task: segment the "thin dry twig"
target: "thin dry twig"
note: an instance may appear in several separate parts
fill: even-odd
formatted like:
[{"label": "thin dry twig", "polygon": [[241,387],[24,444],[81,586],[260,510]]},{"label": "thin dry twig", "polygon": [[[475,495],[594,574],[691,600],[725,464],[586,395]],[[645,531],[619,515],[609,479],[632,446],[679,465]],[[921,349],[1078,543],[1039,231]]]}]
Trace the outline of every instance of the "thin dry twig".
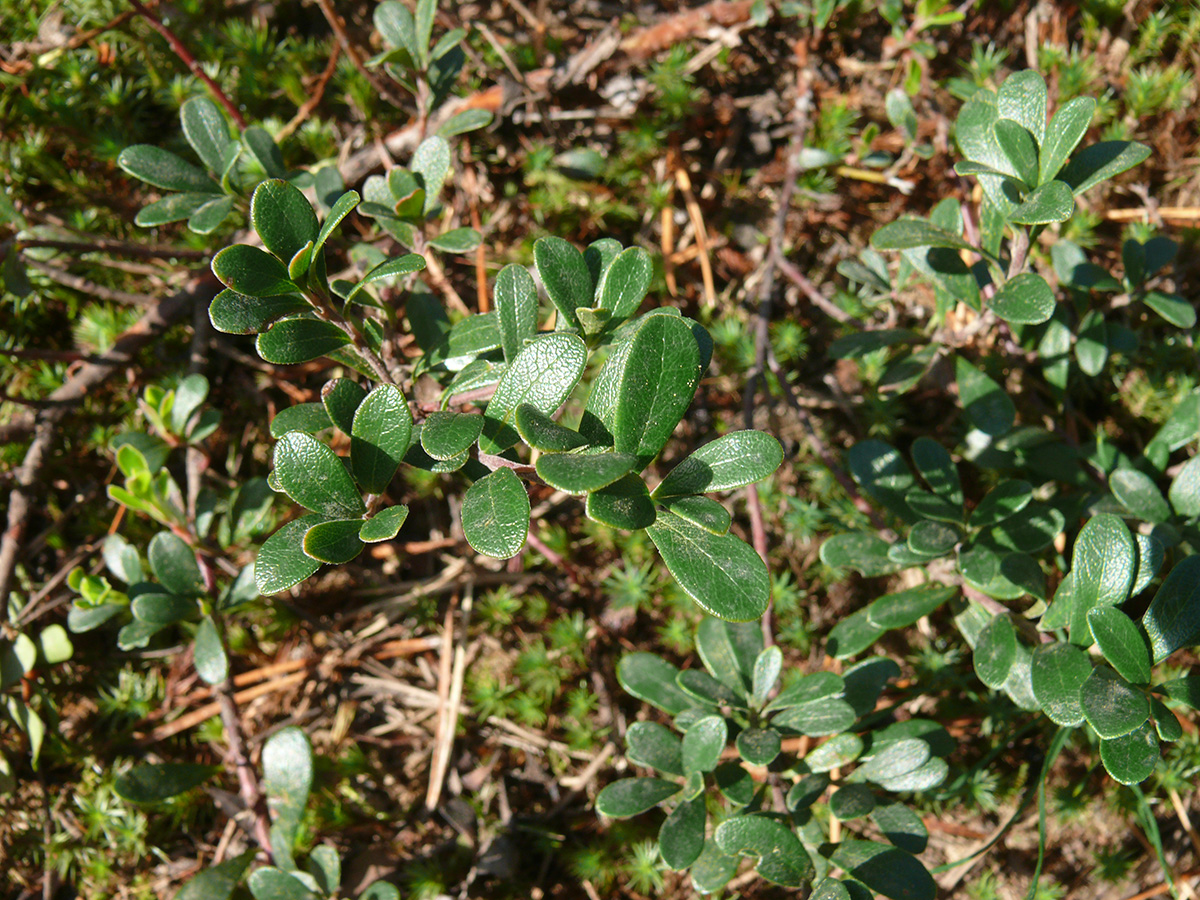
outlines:
[{"label": "thin dry twig", "polygon": [[329,82],[336,71],[337,65],[341,51],[341,44],[335,43],[330,54],[329,61],[308,98],[299,108],[295,115],[278,133],[277,140],[281,141],[286,137],[291,135],[312,113],[322,100]]}]

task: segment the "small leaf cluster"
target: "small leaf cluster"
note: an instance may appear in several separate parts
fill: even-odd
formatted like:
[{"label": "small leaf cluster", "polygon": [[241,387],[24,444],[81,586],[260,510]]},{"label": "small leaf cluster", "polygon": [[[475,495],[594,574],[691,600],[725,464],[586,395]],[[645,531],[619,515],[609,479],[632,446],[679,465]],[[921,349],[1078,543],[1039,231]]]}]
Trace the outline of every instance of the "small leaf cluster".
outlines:
[{"label": "small leaf cluster", "polygon": [[[533,246],[536,271],[556,311],[554,329],[541,331],[538,286],[526,268],[509,264],[497,275],[492,310],[450,323],[441,307],[425,294],[410,295],[408,314],[422,355],[410,374],[429,373],[444,380],[442,407],[418,422],[380,355],[393,323],[363,287],[379,278],[410,274],[424,267],[422,256],[411,254],[381,262],[357,283],[327,283],[322,248],[333,226],[358,203],[353,191],[341,196],[321,226],[306,199],[293,185],[272,179],[254,190],[251,218],[268,251],[237,244],[217,253],[212,269],[227,287],[213,302],[209,314],[218,331],[258,334],[257,351],[270,363],[300,363],[326,355],[385,381],[368,391],[349,379],[334,379],[323,388],[321,404],[302,404],[280,413],[271,428],[278,438],[271,484],[311,512],[282,529],[264,545],[256,571],[260,590],[267,594],[287,589],[314,574],[322,563],[348,563],[371,541],[390,540],[402,526],[407,509],[382,500],[401,462],[436,472],[463,471],[472,481],[462,500],[463,534],[474,549],[486,555],[509,559],[526,544],[531,506],[521,476],[585,498],[586,513],[592,520],[627,532],[645,528],[680,584],[708,613],[745,621],[761,616],[770,598],[766,565],[750,547],[729,532],[731,515],[706,493],[741,487],[769,476],[783,459],[777,440],[754,430],[728,434],[690,454],[651,491],[641,474],[661,452],[688,407],[713,351],[710,336],[699,324],[666,307],[635,317],[649,290],[653,270],[647,252],[604,238],[582,252],[560,238],[544,237]],[[576,429],[552,418],[578,388],[592,354],[606,350]],[[350,455],[345,461],[313,435],[333,426],[350,436]],[[462,393],[488,392],[481,414],[448,408]],[[416,166],[425,185],[441,190],[449,155],[435,171]],[[514,449],[523,442],[537,459],[523,460]],[[369,306],[376,316],[356,313],[355,307]]]},{"label": "small leaf cluster", "polygon": [[[872,713],[887,682],[899,675],[899,666],[885,657],[871,657],[839,674],[823,671],[795,678],[778,691],[784,656],[777,646],[765,647],[760,626],[705,619],[696,631],[696,646],[705,670],[680,670],[651,653],[626,654],[618,668],[618,679],[627,692],[672,716],[672,729],[653,721],[637,721],[626,732],[627,759],[659,774],[622,779],[605,787],[597,797],[597,808],[603,815],[620,818],[639,815],[661,805],[670,810],[658,833],[658,849],[668,868],[689,871],[694,888],[701,893],[718,892],[738,870],[740,857],[753,857],[760,877],[785,887],[802,888],[815,884],[818,896],[869,896],[872,891],[889,896],[934,897],[936,884],[915,856],[925,849],[928,834],[918,814],[885,794],[925,790],[941,784],[949,769],[943,757],[952,746],[948,733],[934,722],[918,719],[889,724],[859,722]],[[814,813],[818,804],[853,830],[856,837],[830,842],[826,816]],[[825,739],[801,758],[794,758],[784,744],[802,736]],[[834,865],[848,873],[843,880],[828,875]],[[772,804],[775,791],[785,798],[782,810]]]},{"label": "small leaf cluster", "polygon": [[[14,620],[0,641],[0,695],[3,699],[5,712],[14,725],[26,735],[31,766],[36,770],[47,731],[46,717],[47,709],[53,715],[51,700],[37,685],[36,673],[38,669],[66,662],[74,655],[74,648],[66,630],[58,622],[47,625],[32,635],[26,629],[20,630],[19,613],[23,610],[10,606],[9,617]],[[0,751],[0,792],[10,791],[15,784],[12,768],[5,754]],[[39,700],[34,704],[34,692]]]},{"label": "small leaf cluster", "polygon": [[[940,360],[951,362],[964,436],[963,459],[977,467],[987,488],[970,497],[951,451],[926,435],[916,437],[905,453],[880,440],[859,441],[846,456],[857,489],[883,509],[896,532],[858,531],[835,536],[820,548],[824,563],[875,578],[920,565],[938,582],[882,597],[840,621],[830,633],[830,653],[845,659],[864,652],[892,628],[904,627],[948,604],[955,625],[973,651],[973,670],[985,687],[1005,693],[1018,709],[1040,711],[1061,728],[1084,726],[1099,739],[1101,762],[1117,781],[1133,785],[1150,776],[1160,755],[1159,740],[1177,741],[1183,730],[1164,700],[1196,707],[1191,677],[1163,678],[1154,670],[1174,652],[1200,643],[1195,552],[1200,545],[1200,463],[1190,458],[1171,468],[1171,455],[1199,440],[1200,394],[1188,393],[1137,456],[1124,453],[1099,432],[1075,447],[1049,428],[1020,424],[1017,403],[995,374],[1019,363],[996,348],[978,360],[889,322],[889,327],[845,335],[830,348],[832,357],[889,359],[879,383],[903,395]],[[928,219],[909,217],[877,230],[871,249],[839,269],[862,287],[868,309],[882,305],[915,272],[935,286],[941,315],[960,302],[1032,359],[1027,381],[1065,406],[1085,402],[1090,385],[1116,353],[1135,354],[1140,341],[1133,327],[1145,309],[1178,329],[1195,323],[1193,304],[1164,287],[1178,245],[1164,237],[1124,242],[1120,275],[1087,260],[1081,248],[1045,230],[1076,213],[1075,196],[1145,160],[1147,147],[1113,140],[1079,148],[1095,111],[1094,100],[1076,97],[1048,118],[1045,84],[1039,75],[1024,71],[970,97],[957,118],[956,138],[967,159],[955,171],[977,178],[983,191],[973,238],[968,241],[964,205],[950,197],[937,204]],[[1047,275],[1033,271],[1038,240],[1049,246]],[[900,250],[899,278],[893,278],[878,250]],[[1108,306],[1118,295],[1133,312],[1126,326]],[[1062,557],[1072,523],[1082,521],[1067,567]],[[1051,594],[1047,572],[1065,570]],[[1137,601],[1157,584],[1147,608]]]},{"label": "small leaf cluster", "polygon": [[149,228],[186,219],[189,230],[202,235],[211,234],[229,220],[242,197],[264,177],[287,179],[303,188],[312,184],[312,176],[306,172],[288,172],[279,148],[268,132],[260,126],[249,126],[237,140],[231,134],[228,120],[216,104],[206,97],[194,97],[180,107],[180,118],[184,135],[203,167],[199,167],[175,154],[152,145],[136,143],[122,151],[117,161],[123,170],[142,181],[171,193],[141,209],[134,221],[138,225]]},{"label": "small leaf cluster", "polygon": [[409,249],[422,250],[425,245],[449,253],[466,253],[476,249],[481,239],[479,233],[471,227],[460,227],[447,230],[426,239],[423,233],[424,226],[440,217],[442,209],[439,199],[451,165],[451,147],[442,135],[434,135],[425,139],[414,152],[409,168],[395,166],[386,176],[374,175],[367,178],[363,186],[363,201],[358,212],[376,220],[381,227]]},{"label": "small leaf cluster", "polygon": [[[421,112],[426,114],[443,103],[448,98],[466,61],[466,55],[460,45],[466,37],[466,32],[459,28],[448,31],[435,41],[433,35],[437,0],[418,0],[414,13],[397,0],[388,0],[377,5],[373,14],[374,23],[386,46],[386,50],[367,61],[367,66],[380,67],[417,99]],[[486,125],[491,117],[486,111],[466,110],[453,118],[458,121],[448,127],[446,134],[458,134]]]},{"label": "small leaf cluster", "polygon": [[[326,844],[313,848],[302,870],[295,861],[295,847],[313,783],[314,761],[311,744],[302,729],[291,725],[272,735],[263,745],[261,786],[271,818],[270,849],[273,865],[258,866],[246,876],[257,855],[252,849],[200,872],[182,887],[176,897],[180,900],[228,900],[243,881],[254,900],[316,900],[341,897],[341,861],[335,848]],[[123,798],[136,804],[156,804],[190,791],[211,779],[217,771],[217,767],[188,763],[148,763],[136,765],[117,778],[116,791]],[[399,892],[393,885],[380,881],[367,885],[358,900],[399,900]]]}]

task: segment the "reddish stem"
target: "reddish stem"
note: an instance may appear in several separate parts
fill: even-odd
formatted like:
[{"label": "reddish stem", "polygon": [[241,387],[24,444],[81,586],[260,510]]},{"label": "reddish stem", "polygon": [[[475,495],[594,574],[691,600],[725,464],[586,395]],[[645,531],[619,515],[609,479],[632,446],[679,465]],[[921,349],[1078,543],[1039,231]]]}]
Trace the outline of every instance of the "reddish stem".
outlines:
[{"label": "reddish stem", "polygon": [[168,42],[172,50],[194,75],[204,83],[214,97],[225,109],[242,131],[246,128],[246,123],[241,113],[220,88],[204,71],[200,64],[169,27],[139,0],[129,0],[130,4],[137,13],[141,17]]}]

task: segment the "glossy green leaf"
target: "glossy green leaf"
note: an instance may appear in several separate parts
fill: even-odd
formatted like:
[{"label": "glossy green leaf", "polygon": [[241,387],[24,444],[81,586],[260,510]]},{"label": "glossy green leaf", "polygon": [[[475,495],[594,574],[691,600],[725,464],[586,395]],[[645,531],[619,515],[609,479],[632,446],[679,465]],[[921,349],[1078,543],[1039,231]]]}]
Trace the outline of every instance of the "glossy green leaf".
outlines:
[{"label": "glossy green leaf", "polygon": [[868,617],[868,609],[863,609],[842,618],[830,631],[827,641],[828,652],[838,659],[844,659],[855,655],[865,650],[888,630],[872,623]]},{"label": "glossy green leaf", "polygon": [[804,758],[804,762],[812,772],[819,773],[846,766],[860,756],[864,748],[863,741],[858,735],[851,733],[841,733],[830,738],[808,753]]},{"label": "glossy green leaf", "polygon": [[358,534],[364,523],[360,517],[352,519],[336,519],[315,524],[305,533],[303,540],[303,550],[305,554],[321,563],[334,564],[344,564],[356,558],[362,550],[364,545]]},{"label": "glossy green leaf", "polygon": [[1148,146],[1136,142],[1116,141],[1106,141],[1091,145],[1076,153],[1062,170],[1059,179],[1069,184],[1076,195],[1139,164],[1149,157],[1151,151]]},{"label": "glossy green leaf", "polygon": [[151,145],[138,144],[125,148],[117,158],[118,165],[127,173],[156,187],[173,191],[215,193],[219,187],[208,174],[172,153]]},{"label": "glossy green leaf", "polygon": [[878,656],[861,661],[845,670],[843,678],[843,697],[852,707],[859,716],[866,715],[874,709],[883,690],[889,680],[900,676],[900,669],[895,662],[885,656]]},{"label": "glossy green leaf", "polygon": [[270,833],[272,854],[278,865],[294,868],[291,859],[292,850],[311,789],[313,777],[313,754],[308,738],[301,728],[290,725],[268,738],[262,749],[262,775],[261,787],[273,820]]},{"label": "glossy green leaf", "polygon": [[252,195],[250,207],[250,218],[266,248],[280,260],[289,261],[309,242],[315,242],[320,230],[318,220],[308,201],[298,188],[286,181],[279,179],[270,179],[259,184]]},{"label": "glossy green leaf", "polygon": [[684,773],[682,758],[681,740],[669,729],[655,722],[640,721],[631,725],[626,732],[626,756],[630,761],[665,774],[682,777]]},{"label": "glossy green leaf", "polygon": [[459,227],[430,238],[428,242],[430,246],[447,253],[467,253],[478,247],[482,239],[480,233],[471,227]]},{"label": "glossy green leaf", "polygon": [[538,303],[537,287],[532,277],[524,267],[510,263],[497,274],[494,290],[494,304],[499,320],[504,358],[511,362],[523,348],[526,342],[533,339],[537,331]]},{"label": "glossy green leaf", "polygon": [[292,432],[281,438],[274,449],[275,474],[284,490],[292,499],[306,508],[328,517],[345,519],[361,517],[365,509],[361,496],[340,458],[326,445],[301,432]]},{"label": "glossy green leaf", "polygon": [[367,521],[362,523],[358,535],[360,540],[367,543],[376,543],[393,539],[399,531],[408,515],[409,509],[404,505],[396,505],[380,511]]},{"label": "glossy green leaf", "polygon": [[342,192],[330,208],[317,234],[312,253],[314,260],[322,253],[325,244],[334,231],[351,211],[357,207],[361,199],[360,195],[354,190]]},{"label": "glossy green leaf", "polygon": [[826,697],[790,707],[774,716],[772,720],[772,727],[788,730],[815,737],[838,733],[844,731],[853,725],[857,717],[852,707],[845,701],[837,697]]},{"label": "glossy green leaf", "polygon": [[992,529],[991,534],[998,545],[1025,553],[1035,553],[1051,545],[1056,537],[1064,530],[1065,518],[1059,510],[1044,503],[1032,502],[1014,515],[1006,517]]},{"label": "glossy green leaf", "polygon": [[619,321],[629,318],[635,313],[648,292],[653,274],[653,266],[648,253],[639,247],[630,247],[618,254],[608,267],[600,284],[597,299],[600,308],[610,310],[615,320]]},{"label": "glossy green leaf", "polygon": [[204,593],[206,589],[205,582],[196,559],[194,552],[184,540],[173,533],[164,531],[155,535],[148,548],[148,558],[151,569],[158,580],[171,593],[184,596],[194,596]]},{"label": "glossy green leaf", "polygon": [[847,452],[847,465],[853,478],[869,496],[906,521],[912,521],[916,518],[904,501],[904,496],[915,487],[915,479],[900,453],[893,447],[879,440],[872,439],[858,442]]},{"label": "glossy green leaf", "polygon": [[1006,322],[1020,324],[1039,324],[1050,319],[1055,309],[1055,300],[1053,292],[1048,283],[1039,275],[1028,271],[1015,276],[1004,283],[989,302],[990,306],[997,315]]},{"label": "glossy green leaf", "polygon": [[375,494],[384,493],[411,444],[413,422],[408,403],[400,389],[394,385],[382,384],[373,388],[355,411],[351,431],[351,461],[354,477],[365,491]]},{"label": "glossy green leaf", "polygon": [[254,871],[247,881],[247,886],[255,900],[317,900],[318,896],[290,872],[273,866],[265,866]]},{"label": "glossy green leaf", "polygon": [[130,802],[142,804],[157,803],[191,790],[210,778],[217,771],[217,767],[189,763],[138,764],[115,779],[114,789],[118,796]]},{"label": "glossy green leaf", "polygon": [[1079,325],[1074,352],[1081,371],[1088,376],[1096,376],[1103,370],[1109,355],[1109,340],[1108,329],[1104,315],[1098,310],[1092,310],[1085,315]]},{"label": "glossy green leaf", "polygon": [[1088,622],[1092,635],[1105,658],[1121,677],[1134,684],[1148,684],[1151,676],[1151,660],[1150,649],[1146,636],[1131,619],[1115,607],[1098,607],[1088,611]]},{"label": "glossy green leaf", "polygon": [[327,355],[333,351],[350,343],[350,337],[335,324],[321,320],[306,318],[290,318],[281,320],[257,338],[256,347],[259,354],[265,361],[276,364],[296,364],[310,361]]},{"label": "glossy green leaf", "polygon": [[838,789],[831,795],[829,803],[831,813],[838,818],[844,820],[851,820],[864,817],[870,813],[876,806],[876,798],[870,788],[863,784],[858,783],[847,785]]},{"label": "glossy green leaf", "polygon": [[1029,187],[1036,185],[1038,176],[1038,147],[1033,134],[1021,124],[1011,119],[999,118],[994,125],[995,139],[1017,177]]},{"label": "glossy green leaf", "polygon": [[697,705],[675,682],[680,670],[651,653],[637,652],[624,655],[617,666],[617,677],[623,691],[672,715],[676,715]]},{"label": "glossy green leaf", "polygon": [[519,442],[520,436],[513,424],[516,409],[526,403],[547,416],[553,414],[566,400],[581,377],[587,358],[586,344],[577,336],[565,332],[543,335],[525,346],[507,368],[485,410],[485,423],[479,443],[481,452],[497,454]]},{"label": "glossy green leaf", "polygon": [[754,668],[765,647],[760,626],[750,622],[742,623],[730,622],[711,617],[704,617],[696,630],[696,650],[708,672],[739,696],[743,695],[752,690]]},{"label": "glossy green leaf", "polygon": [[250,850],[203,870],[188,881],[175,895],[173,900],[229,900],[237,886],[241,881],[244,873],[256,856],[256,850]]},{"label": "glossy green leaf", "polygon": [[729,855],[751,856],[757,859],[756,868],[761,877],[775,884],[796,889],[805,888],[810,882],[814,873],[812,861],[796,836],[787,826],[774,819],[753,815],[745,815],[728,818],[718,826],[714,834],[714,839],[723,852]]},{"label": "glossy green leaf", "polygon": [[906,541],[908,549],[921,557],[932,558],[949,553],[961,541],[961,534],[958,529],[939,521],[924,520],[915,524],[910,531]]},{"label": "glossy green leaf", "polygon": [[1047,94],[1045,82],[1041,75],[1033,70],[1025,70],[1014,73],[1005,79],[997,91],[996,103],[999,116],[1016,121],[1031,133],[1039,145],[1043,142],[1046,132]]},{"label": "glossy green leaf", "polygon": [[885,781],[898,778],[924,766],[931,756],[931,749],[929,743],[916,737],[909,737],[884,743],[872,752],[865,762],[854,773],[855,780]]},{"label": "glossy green leaf", "polygon": [[252,126],[244,130],[242,137],[243,144],[249,155],[262,169],[267,177],[282,179],[288,176],[284,166],[281,151],[269,133],[263,128],[259,126]]},{"label": "glossy green leaf", "polygon": [[936,882],[917,858],[895,847],[870,841],[847,839],[833,846],[829,855],[833,862],[871,890],[894,900],[934,900],[938,893]]},{"label": "glossy green leaf", "polygon": [[1180,328],[1190,329],[1195,327],[1197,320],[1196,307],[1186,298],[1176,294],[1170,294],[1159,291],[1148,291],[1142,299],[1144,303],[1166,321]]},{"label": "glossy green leaf", "polygon": [[903,216],[895,221],[887,224],[875,231],[870,240],[871,246],[877,250],[901,250],[931,247],[942,247],[958,250],[979,251],[961,237],[936,226],[926,219],[910,216]]},{"label": "glossy green leaf", "polygon": [[771,711],[796,707],[822,698],[842,696],[845,685],[843,679],[835,673],[826,671],[819,671],[804,676],[793,681],[779,693],[777,697],[765,709]]},{"label": "glossy green leaf", "polygon": [[224,115],[213,101],[205,97],[193,97],[183,103],[180,109],[181,124],[186,139],[208,169],[219,174],[223,172],[235,147],[235,143],[230,135],[228,124]]},{"label": "glossy green leaf", "polygon": [[383,279],[403,276],[423,270],[427,264],[425,258],[415,253],[411,253],[388,259],[371,268],[359,281],[351,291],[347,299],[352,301],[358,296],[359,292],[369,284]]},{"label": "glossy green leaf", "polygon": [[588,442],[582,435],[558,423],[529,404],[521,404],[517,408],[513,421],[522,440],[531,447],[541,451],[553,453],[562,453],[585,446]]},{"label": "glossy green leaf", "polygon": [[[1070,187],[1062,181],[1052,180],[1031,192],[1024,201],[1009,214],[1010,221],[1026,225],[1039,225],[1067,221],[1075,211],[1074,196]],[[1027,321],[1042,322],[1049,318],[1052,311],[1052,306],[1040,319],[1026,320],[1009,318],[997,309],[997,314],[1007,321]],[[1039,309],[1045,309],[1044,294],[1039,292]],[[1027,276],[1033,273],[1022,273]],[[1039,276],[1032,276],[1041,280]]]},{"label": "glossy green leaf", "polygon": [[155,227],[165,224],[188,219],[203,207],[222,195],[210,193],[185,192],[168,195],[142,208],[135,217],[135,224],[141,227]]},{"label": "glossy green leaf", "polygon": [[1000,689],[1007,679],[1017,655],[1017,641],[1015,629],[1010,618],[1004,614],[994,616],[991,621],[979,634],[973,654],[973,662],[975,671],[984,684],[994,690]]},{"label": "glossy green leaf", "polygon": [[545,482],[556,489],[580,495],[599,490],[617,481],[632,470],[636,464],[636,458],[628,454],[607,452],[596,454],[551,453],[540,456],[536,464],[536,472]]},{"label": "glossy green leaf", "polygon": [[528,495],[520,479],[509,468],[500,468],[475,482],[467,491],[463,499],[461,513],[464,535],[471,547],[481,554],[501,559],[507,559],[517,554],[524,545],[529,526],[530,506]]},{"label": "glossy green leaf", "polygon": [[615,782],[602,789],[596,798],[596,808],[602,815],[613,818],[626,818],[642,814],[679,792],[680,788],[676,783],[656,778],[627,778]]},{"label": "glossy green leaf", "polygon": [[878,806],[870,813],[870,817],[892,844],[904,851],[916,855],[924,852],[928,843],[928,831],[921,817],[908,807],[900,803],[893,803]]},{"label": "glossy green leaf", "polygon": [[1200,556],[1187,556],[1177,563],[1164,580],[1142,618],[1142,625],[1148,635],[1155,663],[1161,662],[1177,650],[1200,643]]},{"label": "glossy green leaf", "polygon": [[824,564],[834,569],[852,569],[868,577],[875,577],[896,571],[900,566],[888,558],[888,543],[877,535],[869,532],[849,532],[828,537],[822,544],[819,552],[821,560]]},{"label": "glossy green leaf", "polygon": [[619,452],[632,454],[639,458],[639,470],[649,464],[662,448],[692,401],[700,376],[698,344],[689,327],[681,319],[669,316],[655,316],[648,319],[631,340],[628,356],[620,376],[613,422],[614,447]]},{"label": "glossy green leaf", "polygon": [[1176,513],[1181,516],[1188,518],[1200,516],[1200,454],[1190,459],[1175,476],[1168,493],[1168,498]]},{"label": "glossy green leaf", "polygon": [[961,506],[963,501],[961,484],[957,469],[949,452],[939,443],[923,435],[915,440],[910,449],[911,458],[918,473],[930,487],[934,494],[946,498],[950,503]]},{"label": "glossy green leaf", "polygon": [[195,233],[206,235],[215,231],[226,220],[234,205],[234,197],[213,197],[195,210],[188,218],[188,228]]},{"label": "glossy green leaf", "polygon": [[770,582],[765,564],[754,550],[731,534],[715,535],[667,511],[662,511],[647,531],[679,585],[707,612],[717,617],[733,621],[751,621],[760,617],[768,605],[770,594]]},{"label": "glossy green leaf", "polygon": [[968,524],[973,528],[982,528],[1002,522],[1017,514],[1029,504],[1033,495],[1033,487],[1028,481],[1011,479],[1003,481],[988,493],[968,518]]},{"label": "glossy green leaf", "polygon": [[778,679],[782,669],[783,659],[782,653],[776,645],[763,650],[756,659],[752,675],[752,696],[755,703],[760,706],[765,704],[770,693]]},{"label": "glossy green leaf", "polygon": [[960,401],[968,418],[982,432],[993,437],[997,437],[1007,433],[1012,427],[1015,420],[1015,406],[1011,398],[995,381],[961,357],[956,357],[956,378],[958,386]]},{"label": "glossy green leaf", "polygon": [[653,492],[655,498],[680,496],[732,489],[760,481],[772,474],[782,461],[783,451],[778,441],[770,435],[756,430],[745,430],[727,434],[693,452],[672,470]]},{"label": "glossy green leaf", "polygon": [[[585,508],[587,516],[593,520],[610,527],[631,531],[650,527],[656,520],[657,514],[645,483],[640,476],[631,473],[620,478],[608,485],[588,493]],[[624,454],[613,454],[620,457]]]},{"label": "glossy green leaf", "polygon": [[427,415],[420,432],[420,442],[425,451],[435,460],[447,460],[455,457],[468,450],[478,437],[483,427],[483,417],[477,414],[461,413],[450,411],[436,411]]},{"label": "glossy green leaf", "polygon": [[[1087,617],[1090,610],[1097,607],[1119,605],[1127,599],[1136,569],[1135,543],[1123,521],[1113,514],[1103,514],[1090,519],[1077,537],[1073,551],[1071,570],[1073,597],[1069,622],[1071,643],[1087,646],[1093,643]],[[1147,630],[1154,643],[1154,631],[1147,624]]]},{"label": "glossy green leaf", "polygon": [[728,731],[725,720],[720,715],[709,715],[699,720],[689,727],[682,738],[681,757],[685,773],[712,771],[719,762],[727,741]]},{"label": "glossy green leaf", "polygon": [[195,598],[173,594],[146,592],[132,598],[131,610],[136,619],[149,624],[160,626],[170,625],[195,616],[198,610]]},{"label": "glossy green leaf", "polygon": [[704,798],[703,795],[682,801],[663,823],[659,832],[659,848],[664,862],[670,869],[685,870],[698,859],[705,845],[705,826],[707,815]]},{"label": "glossy green leaf", "polygon": [[1200,710],[1200,675],[1189,675],[1184,677],[1170,680],[1155,686],[1154,691],[1162,694],[1172,701],[1182,703],[1194,710]]},{"label": "glossy green leaf", "polygon": [[881,597],[870,604],[866,609],[867,620],[874,626],[887,630],[903,628],[916,623],[921,618],[930,614],[957,595],[958,591],[952,587],[941,585],[927,584]]},{"label": "glossy green leaf", "polygon": [[298,296],[252,297],[227,289],[222,291],[213,299],[209,310],[210,320],[217,331],[230,334],[256,334],[281,317],[308,309],[308,303]]},{"label": "glossy green leaf", "polygon": [[311,526],[323,520],[321,515],[309,514],[285,525],[268,538],[259,551],[254,568],[256,585],[263,595],[269,595],[286,590],[305,580],[320,568],[320,563],[303,553],[303,537]]},{"label": "glossy green leaf", "polygon": [[740,756],[750,765],[761,766],[767,766],[778,756],[782,748],[781,737],[777,731],[771,728],[765,729],[749,729],[741,731],[737,736],[735,743]]},{"label": "glossy green leaf", "polygon": [[1141,471],[1130,468],[1119,468],[1109,476],[1109,485],[1115,497],[1132,513],[1145,521],[1152,523],[1160,523],[1171,517],[1171,509],[1152,479]]},{"label": "glossy green leaf", "polygon": [[272,437],[279,438],[291,432],[301,432],[311,435],[333,425],[324,406],[318,403],[300,403],[283,409],[271,420],[270,431]]},{"label": "glossy green leaf", "polygon": [[327,419],[344,434],[351,435],[355,414],[367,395],[367,391],[356,382],[347,378],[340,378],[326,382],[321,391],[322,404],[327,414]]},{"label": "glossy green leaf", "polygon": [[206,615],[202,620],[195,637],[194,648],[194,662],[198,676],[208,684],[217,684],[225,681],[228,675],[228,659],[212,618]]},{"label": "glossy green leaf", "polygon": [[669,498],[663,505],[681,518],[717,535],[723,535],[727,533],[732,523],[732,516],[726,508],[711,498],[699,496]]},{"label": "glossy green leaf", "polygon": [[1133,686],[1107,666],[1096,666],[1089,675],[1080,689],[1080,701],[1086,720],[1101,738],[1112,738],[1127,734],[1145,723],[1149,715],[1149,704],[1147,695]]},{"label": "glossy green leaf", "polygon": [[299,288],[289,279],[286,264],[258,248],[243,244],[233,244],[217,253],[212,262],[212,271],[221,282],[235,292],[254,297],[272,297],[299,293]]},{"label": "glossy green leaf", "polygon": [[1150,699],[1151,711],[1151,718],[1154,724],[1156,733],[1161,740],[1172,742],[1180,740],[1183,736],[1183,728],[1177,716],[1161,701],[1153,695]]},{"label": "glossy green leaf", "polygon": [[1157,737],[1154,728],[1147,722],[1126,734],[1113,738],[1100,741],[1101,759],[1105,768],[1116,781],[1129,785],[1140,783],[1151,775],[1161,755]]},{"label": "glossy green leaf", "polygon": [[590,307],[593,302],[593,282],[583,255],[572,245],[559,237],[541,237],[534,245],[534,258],[538,273],[549,297],[568,326],[577,327],[579,323],[575,311],[580,307]]},{"label": "glossy green leaf", "polygon": [[1039,159],[1039,181],[1043,184],[1055,178],[1086,132],[1094,114],[1097,102],[1091,97],[1077,97],[1063,104],[1053,116],[1047,129],[1045,138],[1041,143]]},{"label": "glossy green leaf", "polygon": [[1031,668],[1032,687],[1034,694],[1046,715],[1056,724],[1067,727],[1081,725],[1085,718],[1080,699],[1081,688],[1092,672],[1092,664],[1087,654],[1072,644],[1061,642],[1041,645],[1034,651]]}]

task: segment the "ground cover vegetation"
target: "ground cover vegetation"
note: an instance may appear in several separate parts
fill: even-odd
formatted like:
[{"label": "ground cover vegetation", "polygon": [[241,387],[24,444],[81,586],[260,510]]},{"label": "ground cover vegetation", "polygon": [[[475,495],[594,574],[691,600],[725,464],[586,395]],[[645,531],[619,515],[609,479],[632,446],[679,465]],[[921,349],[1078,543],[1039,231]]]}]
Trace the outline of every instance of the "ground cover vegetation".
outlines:
[{"label": "ground cover vegetation", "polygon": [[1,4],[8,44],[0,47],[3,496],[0,772],[0,853],[11,896],[268,898],[801,896],[843,898],[1190,896],[1200,856],[1194,825],[1200,625],[1200,391],[1195,368],[1199,11],[1191,4],[712,3],[691,8],[593,3],[151,4]]}]

